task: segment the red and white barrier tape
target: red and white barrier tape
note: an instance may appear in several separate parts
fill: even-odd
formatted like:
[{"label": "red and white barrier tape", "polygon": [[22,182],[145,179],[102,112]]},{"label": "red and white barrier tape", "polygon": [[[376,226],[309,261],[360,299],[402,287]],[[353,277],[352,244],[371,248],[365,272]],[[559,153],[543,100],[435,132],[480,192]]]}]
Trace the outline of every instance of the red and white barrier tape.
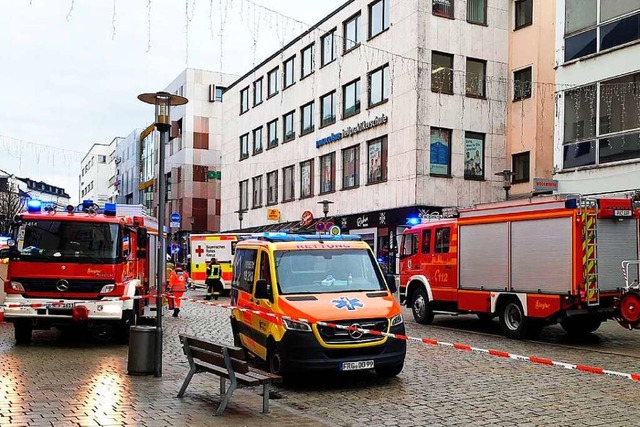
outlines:
[{"label": "red and white barrier tape", "polygon": [[[315,321],[316,325],[352,331],[358,331],[364,334],[381,336],[413,342],[420,342],[427,345],[446,347],[462,351],[479,353],[498,357],[544,365],[561,367],[567,369],[601,375],[611,376],[628,379],[640,383],[640,374],[620,372],[593,366],[554,361],[550,359],[533,356],[525,356],[492,349],[485,349],[457,343],[450,343],[433,339],[413,337],[407,335],[388,333],[380,331],[341,325],[329,322]],[[268,312],[235,306],[227,304],[186,297],[180,297],[181,300],[230,310],[235,309],[241,312],[247,312],[270,318],[280,322],[284,319],[294,320],[311,324],[307,319],[295,319],[288,316],[279,315],[272,312]],[[27,304],[10,304],[0,305],[0,307],[15,307],[38,308],[50,306],[54,307],[64,304],[63,302],[51,302],[53,303]],[[109,301],[155,298],[155,295],[145,295],[147,296],[120,297]],[[175,298],[172,294],[163,294],[162,297]],[[80,304],[84,301],[73,301],[74,304]]]}]

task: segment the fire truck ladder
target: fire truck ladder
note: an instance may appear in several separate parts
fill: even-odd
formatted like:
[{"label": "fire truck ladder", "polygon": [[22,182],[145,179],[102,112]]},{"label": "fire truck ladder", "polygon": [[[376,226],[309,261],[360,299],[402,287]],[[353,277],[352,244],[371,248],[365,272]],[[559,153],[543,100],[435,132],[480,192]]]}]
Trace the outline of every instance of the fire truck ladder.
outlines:
[{"label": "fire truck ladder", "polygon": [[583,223],[583,239],[582,243],[583,255],[583,263],[586,297],[588,306],[596,306],[600,304],[599,297],[597,251],[597,199],[584,198],[580,200],[580,212]]}]

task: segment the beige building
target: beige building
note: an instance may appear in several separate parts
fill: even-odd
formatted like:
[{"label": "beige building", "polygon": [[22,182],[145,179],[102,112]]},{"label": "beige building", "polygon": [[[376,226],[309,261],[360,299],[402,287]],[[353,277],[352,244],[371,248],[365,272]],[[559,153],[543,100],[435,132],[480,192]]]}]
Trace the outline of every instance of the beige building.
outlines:
[{"label": "beige building", "polygon": [[551,179],[553,174],[553,151],[555,107],[555,19],[556,9],[555,0],[536,1],[532,0],[510,0],[509,65],[510,99],[507,105],[507,152],[505,168],[513,172],[511,194],[515,197],[533,194],[534,189],[534,178]]}]

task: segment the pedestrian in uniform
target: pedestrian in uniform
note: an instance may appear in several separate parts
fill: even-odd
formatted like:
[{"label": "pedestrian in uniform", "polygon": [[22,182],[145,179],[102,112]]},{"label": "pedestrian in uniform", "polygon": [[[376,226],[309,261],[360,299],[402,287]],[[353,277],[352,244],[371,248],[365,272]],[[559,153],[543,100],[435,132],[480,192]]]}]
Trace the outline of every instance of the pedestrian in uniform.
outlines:
[{"label": "pedestrian in uniform", "polygon": [[174,270],[171,272],[169,280],[169,286],[174,298],[174,310],[173,317],[177,317],[180,311],[181,305],[181,299],[186,289],[189,276],[187,272],[183,270],[182,266],[179,264],[177,264]]},{"label": "pedestrian in uniform", "polygon": [[207,293],[205,299],[210,300],[212,296],[216,301],[219,295],[221,295],[223,290],[223,286],[221,280],[221,266],[218,262],[217,258],[212,258],[206,270],[206,278],[205,283],[207,287]]}]

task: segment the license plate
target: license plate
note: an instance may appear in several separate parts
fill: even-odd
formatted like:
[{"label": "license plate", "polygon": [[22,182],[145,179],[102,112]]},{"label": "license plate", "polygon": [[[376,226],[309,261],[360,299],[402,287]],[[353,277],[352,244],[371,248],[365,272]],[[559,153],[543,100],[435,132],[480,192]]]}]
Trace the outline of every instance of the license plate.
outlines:
[{"label": "license plate", "polygon": [[614,216],[625,217],[630,217],[633,215],[632,210],[614,210]]},{"label": "license plate", "polygon": [[73,303],[64,303],[62,304],[58,304],[49,306],[49,310],[53,310],[60,309],[58,310],[69,309],[73,309],[75,304]]},{"label": "license plate", "polygon": [[368,369],[372,369],[374,366],[374,361],[372,360],[365,360],[367,361],[345,362],[341,363],[340,368],[341,372],[342,371],[361,370]]}]

